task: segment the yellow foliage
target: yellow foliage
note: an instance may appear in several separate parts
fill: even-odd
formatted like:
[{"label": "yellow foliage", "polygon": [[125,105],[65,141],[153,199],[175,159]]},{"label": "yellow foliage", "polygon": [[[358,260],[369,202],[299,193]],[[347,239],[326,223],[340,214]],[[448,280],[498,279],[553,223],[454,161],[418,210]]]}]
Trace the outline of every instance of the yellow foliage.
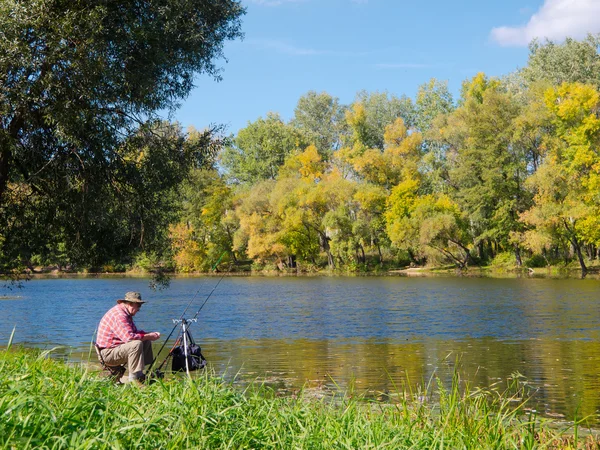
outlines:
[{"label": "yellow foliage", "polygon": [[366,121],[366,110],[364,105],[361,101],[353,104],[351,109],[347,110],[345,114],[348,125],[353,128],[356,128],[363,125]]},{"label": "yellow foliage", "polygon": [[306,148],[304,152],[300,153],[297,157],[300,164],[299,171],[302,177],[311,179],[311,180],[315,181],[322,178],[326,166],[318,152],[316,146],[311,145]]},{"label": "yellow foliage", "polygon": [[354,158],[353,163],[354,170],[362,176],[367,181],[379,184],[385,183],[387,179],[387,162],[382,153],[382,152],[377,149],[370,149],[365,151],[362,155]]},{"label": "yellow foliage", "polygon": [[206,257],[206,252],[194,238],[194,228],[185,223],[178,223],[169,227],[171,241],[176,267],[179,272],[191,272],[199,270],[203,259]]},{"label": "yellow foliage", "polygon": [[381,187],[371,184],[361,184],[355,193],[353,198],[359,205],[362,210],[371,212],[372,211],[376,211],[383,210],[387,197],[386,191]]},{"label": "yellow foliage", "polygon": [[482,103],[484,94],[485,91],[497,89],[500,85],[500,81],[496,78],[488,78],[483,72],[479,72],[469,81],[464,81],[462,89],[462,96],[464,101],[473,100]]},{"label": "yellow foliage", "polygon": [[406,138],[408,134],[407,129],[402,118],[397,118],[394,123],[386,126],[384,134],[384,142],[386,146],[398,146]]},{"label": "yellow foliage", "polygon": [[385,215],[387,223],[391,223],[397,219],[407,215],[412,210],[417,198],[417,191],[419,187],[419,181],[412,178],[408,178],[393,188],[391,193],[386,202],[386,211]]}]

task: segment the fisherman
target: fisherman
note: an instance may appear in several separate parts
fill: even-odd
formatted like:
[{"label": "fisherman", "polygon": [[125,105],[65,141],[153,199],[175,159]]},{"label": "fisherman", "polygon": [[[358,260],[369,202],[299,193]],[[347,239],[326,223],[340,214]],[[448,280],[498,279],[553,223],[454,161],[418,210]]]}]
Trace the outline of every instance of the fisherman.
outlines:
[{"label": "fisherman", "polygon": [[141,308],[144,303],[139,292],[127,292],[123,299],[117,299],[117,305],[113,307],[104,315],[99,324],[96,344],[106,365],[110,366],[127,365],[129,372],[129,381],[145,382],[144,367],[153,362],[152,342],[160,338],[160,332],[146,332],[138,329],[134,323],[133,318]]}]

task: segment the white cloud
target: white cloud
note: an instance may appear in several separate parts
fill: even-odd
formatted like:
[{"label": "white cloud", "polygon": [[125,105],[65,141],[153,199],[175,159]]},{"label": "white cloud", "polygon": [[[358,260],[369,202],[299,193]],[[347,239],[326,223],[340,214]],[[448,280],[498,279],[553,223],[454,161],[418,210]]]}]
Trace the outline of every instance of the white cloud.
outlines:
[{"label": "white cloud", "polygon": [[583,38],[589,33],[600,33],[600,1],[596,0],[545,0],[538,12],[533,14],[526,25],[519,27],[511,27],[505,26],[492,29],[491,34],[492,39],[502,45],[509,46],[525,46],[534,38],[560,41],[566,37]]}]

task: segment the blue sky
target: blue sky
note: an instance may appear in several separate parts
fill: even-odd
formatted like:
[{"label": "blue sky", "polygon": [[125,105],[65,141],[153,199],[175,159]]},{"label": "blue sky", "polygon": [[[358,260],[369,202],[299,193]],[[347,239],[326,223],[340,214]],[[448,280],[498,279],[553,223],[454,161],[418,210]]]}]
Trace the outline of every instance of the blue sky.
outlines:
[{"label": "blue sky", "polygon": [[279,113],[286,122],[292,117],[298,99],[309,91],[326,92],[338,98],[342,104],[350,104],[359,90],[387,92],[400,96],[404,94],[413,98],[419,86],[432,78],[447,80],[451,90],[456,96],[463,81],[481,71],[490,76],[501,76],[524,66],[528,56],[527,43],[534,37],[561,40],[566,36],[580,38],[589,33],[600,33],[600,0],[465,0],[461,1],[439,0],[242,0],[248,11],[243,18],[244,40],[226,43],[224,52],[229,62],[221,61],[223,80],[218,83],[203,74],[196,79],[196,87],[172,117],[186,127],[192,125],[200,130],[212,123],[226,124],[228,133],[234,133],[271,111]]}]

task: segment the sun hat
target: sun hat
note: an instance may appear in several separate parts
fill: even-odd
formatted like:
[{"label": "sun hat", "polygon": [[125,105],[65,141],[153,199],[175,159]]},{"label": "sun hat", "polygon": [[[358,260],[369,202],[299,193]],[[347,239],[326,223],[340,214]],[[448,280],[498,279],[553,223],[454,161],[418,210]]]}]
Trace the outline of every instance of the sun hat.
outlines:
[{"label": "sun hat", "polygon": [[143,299],[142,298],[140,293],[138,292],[127,292],[124,297],[123,299],[119,299],[118,298],[117,303],[125,302],[142,304],[146,302],[141,300]]}]

